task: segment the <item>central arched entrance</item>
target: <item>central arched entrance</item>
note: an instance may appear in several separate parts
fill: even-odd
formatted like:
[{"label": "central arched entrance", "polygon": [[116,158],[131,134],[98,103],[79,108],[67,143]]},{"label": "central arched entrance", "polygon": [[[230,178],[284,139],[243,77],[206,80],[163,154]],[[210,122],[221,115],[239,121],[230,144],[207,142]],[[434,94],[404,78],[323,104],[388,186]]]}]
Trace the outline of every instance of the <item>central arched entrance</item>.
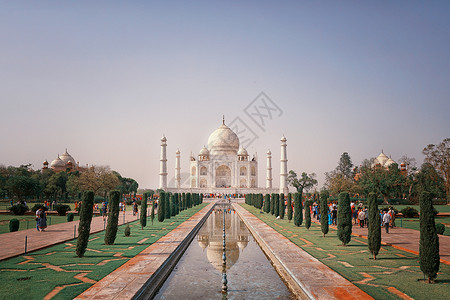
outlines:
[{"label": "central arched entrance", "polygon": [[224,165],[221,165],[216,169],[215,184],[217,188],[224,188],[231,187],[231,170],[228,166]]}]

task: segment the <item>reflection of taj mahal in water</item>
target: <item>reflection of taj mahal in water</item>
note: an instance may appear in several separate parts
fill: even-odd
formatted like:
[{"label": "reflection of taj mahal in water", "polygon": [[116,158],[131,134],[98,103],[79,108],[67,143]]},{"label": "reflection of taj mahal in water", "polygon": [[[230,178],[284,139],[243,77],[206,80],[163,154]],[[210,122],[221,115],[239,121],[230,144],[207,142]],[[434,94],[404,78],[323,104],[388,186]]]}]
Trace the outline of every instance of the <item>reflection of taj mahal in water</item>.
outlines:
[{"label": "reflection of taj mahal in water", "polygon": [[[219,208],[214,210],[201,229],[198,234],[197,240],[201,248],[206,249],[206,253],[208,260],[217,270],[222,271],[223,239],[223,210]],[[226,237],[226,255],[227,259],[226,266],[228,270],[236,263],[239,258],[240,252],[245,249],[249,241],[249,231],[243,222],[233,210],[229,210],[225,215]]]},{"label": "reflection of taj mahal in water", "polygon": [[177,149],[175,164],[175,188],[168,188],[167,183],[167,158],[166,154],[167,140],[164,135],[161,139],[160,178],[160,188],[165,190],[174,192],[189,191],[203,193],[224,193],[228,194],[239,193],[243,194],[248,193],[288,193],[287,176],[287,139],[283,136],[281,140],[280,175],[280,189],[272,188],[272,154],[270,150],[267,151],[266,188],[258,188],[258,158],[256,154],[250,156],[245,148],[241,146],[238,136],[225,123],[224,119],[221,125],[209,136],[208,143],[208,147],[203,147],[200,151],[197,157],[191,154],[188,187],[181,187],[180,151]]}]

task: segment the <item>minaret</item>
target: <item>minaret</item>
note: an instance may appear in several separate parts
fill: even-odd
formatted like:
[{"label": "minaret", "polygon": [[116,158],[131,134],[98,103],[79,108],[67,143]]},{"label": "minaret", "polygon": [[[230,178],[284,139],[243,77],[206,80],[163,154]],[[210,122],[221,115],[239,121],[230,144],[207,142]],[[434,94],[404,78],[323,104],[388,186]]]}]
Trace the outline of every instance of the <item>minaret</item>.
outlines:
[{"label": "minaret", "polygon": [[288,173],[287,170],[287,142],[286,144],[287,139],[283,136],[281,139],[281,147],[280,168],[280,193],[285,193],[283,194],[287,195],[289,191],[288,187],[287,178]]},{"label": "minaret", "polygon": [[266,188],[268,189],[272,189],[272,168],[271,161],[272,155],[271,157],[271,152],[269,149],[267,152],[267,164],[266,181]]},{"label": "minaret", "polygon": [[166,137],[164,135],[161,139],[161,147],[160,166],[160,183],[159,188],[162,189],[166,189],[167,187],[167,166],[166,149],[167,145],[166,141],[167,141]]},{"label": "minaret", "polygon": [[180,153],[179,149],[177,149],[176,154],[175,171],[175,180],[176,188],[180,188],[180,183],[181,179],[180,172]]}]

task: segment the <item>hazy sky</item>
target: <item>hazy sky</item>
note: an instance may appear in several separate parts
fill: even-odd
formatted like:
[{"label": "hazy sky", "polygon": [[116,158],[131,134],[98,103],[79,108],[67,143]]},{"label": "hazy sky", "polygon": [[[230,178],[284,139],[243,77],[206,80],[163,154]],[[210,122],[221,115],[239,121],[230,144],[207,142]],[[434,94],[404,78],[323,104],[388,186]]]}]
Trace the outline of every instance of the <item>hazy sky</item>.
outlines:
[{"label": "hazy sky", "polygon": [[[28,163],[39,169],[46,158],[50,162],[67,149],[80,164],[108,165],[124,176],[136,179],[142,188],[156,188],[159,183],[160,138],[164,133],[168,139],[169,179],[174,176],[175,152],[179,147],[182,158],[182,173],[188,170],[190,150],[197,154],[225,115],[227,124],[238,117],[259,137],[247,147],[250,153],[259,152],[259,186],[265,186],[265,152],[270,148],[273,154],[274,186],[279,186],[280,137],[284,134],[288,141],[288,169],[317,173],[321,187],[324,172],[334,170],[342,152],[348,152],[356,165],[364,159],[377,156],[382,150],[396,160],[405,154],[423,162],[422,149],[429,143],[438,143],[450,136],[450,1],[279,1],[0,1],[0,164],[17,166]],[[280,108],[261,129],[245,112],[246,108],[262,91]]]}]

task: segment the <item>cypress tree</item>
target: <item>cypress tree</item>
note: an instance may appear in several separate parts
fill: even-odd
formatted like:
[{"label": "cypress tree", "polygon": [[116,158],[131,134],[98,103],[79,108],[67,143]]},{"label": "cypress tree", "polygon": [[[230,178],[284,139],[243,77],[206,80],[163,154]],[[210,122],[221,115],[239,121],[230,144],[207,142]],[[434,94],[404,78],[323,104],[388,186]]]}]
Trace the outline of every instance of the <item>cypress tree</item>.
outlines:
[{"label": "cypress tree", "polygon": [[284,219],[285,211],[285,204],[284,193],[281,193],[279,197],[280,197],[279,206],[279,213],[280,219]]},{"label": "cypress tree", "polygon": [[200,203],[203,203],[203,198],[204,196],[202,192],[200,195]]},{"label": "cypress tree", "polygon": [[260,209],[263,209],[264,199],[264,197],[262,193],[260,193],[259,196],[259,203]]},{"label": "cypress tree", "polygon": [[192,208],[191,207],[191,202],[190,204],[191,200],[191,193],[186,193],[186,209]]},{"label": "cypress tree", "polygon": [[439,245],[439,241],[436,229],[434,215],[434,211],[432,203],[433,194],[425,191],[421,193],[419,201],[420,203],[420,236],[419,249],[420,269],[428,278],[428,283],[432,283],[437,276],[440,264]]},{"label": "cypress tree", "polygon": [[186,208],[186,193],[183,192],[182,195],[182,210],[185,210]]},{"label": "cypress tree", "polygon": [[274,215],[275,199],[275,194],[273,193],[271,194],[270,203],[270,212],[273,216]]},{"label": "cypress tree", "polygon": [[289,223],[291,221],[293,216],[292,203],[292,195],[290,192],[288,195],[288,200],[287,204],[288,206],[287,211]]},{"label": "cypress tree", "polygon": [[171,194],[170,200],[171,204],[171,217],[175,216],[176,214],[176,198],[175,194]]},{"label": "cypress tree", "polygon": [[368,246],[369,250],[373,255],[374,260],[379,252],[381,245],[381,218],[378,207],[377,198],[375,193],[370,193],[368,197]]},{"label": "cypress tree", "polygon": [[92,219],[93,211],[94,195],[93,191],[85,191],[83,195],[83,199],[81,204],[80,215],[80,219],[78,231],[78,237],[76,249],[76,255],[79,257],[83,257],[88,243],[91,223]]},{"label": "cypress tree", "polygon": [[300,193],[295,193],[294,196],[294,222],[295,226],[299,226],[301,225],[303,220],[302,207],[302,203]]},{"label": "cypress tree", "polygon": [[264,199],[264,211],[265,213],[269,213],[270,211],[270,196],[269,194],[265,194]]},{"label": "cypress tree", "polygon": [[151,220],[153,226],[153,222],[155,217],[155,200],[152,201],[151,216]]},{"label": "cypress tree", "polygon": [[328,211],[329,211],[328,207],[328,203],[327,201],[329,197],[329,195],[328,191],[323,191],[320,195],[320,216],[321,230],[323,234],[323,238],[327,234],[329,230],[328,217]]},{"label": "cypress tree", "polygon": [[279,217],[280,213],[280,207],[279,200],[280,202],[279,195],[280,194],[274,194],[275,201],[274,202],[274,214],[276,218]]},{"label": "cypress tree", "polygon": [[113,245],[115,240],[118,228],[119,208],[120,192],[116,190],[110,192],[110,204],[108,218],[105,235],[104,241],[106,245]]},{"label": "cypress tree", "polygon": [[308,231],[311,225],[311,212],[310,207],[312,203],[310,200],[307,200],[305,203],[305,226]]},{"label": "cypress tree", "polygon": [[176,193],[175,196],[175,215],[178,215],[179,213],[179,198],[180,194],[178,193]]},{"label": "cypress tree", "polygon": [[159,195],[158,206],[158,212],[157,210],[158,216],[158,220],[159,222],[163,222],[165,218],[165,204],[166,204],[165,200],[166,196],[165,197],[165,192],[161,191]]},{"label": "cypress tree", "polygon": [[349,243],[351,239],[352,227],[352,216],[350,204],[350,198],[348,192],[341,192],[339,196],[338,205],[338,217],[337,224],[338,230],[337,234],[339,238],[344,246]]},{"label": "cypress tree", "polygon": [[147,224],[147,199],[148,195],[147,193],[143,193],[143,195],[141,203],[141,208],[140,221],[141,229],[143,229]]},{"label": "cypress tree", "polygon": [[164,218],[166,219],[170,219],[171,215],[171,200],[170,202],[172,195],[170,192],[165,194],[165,205]]}]

